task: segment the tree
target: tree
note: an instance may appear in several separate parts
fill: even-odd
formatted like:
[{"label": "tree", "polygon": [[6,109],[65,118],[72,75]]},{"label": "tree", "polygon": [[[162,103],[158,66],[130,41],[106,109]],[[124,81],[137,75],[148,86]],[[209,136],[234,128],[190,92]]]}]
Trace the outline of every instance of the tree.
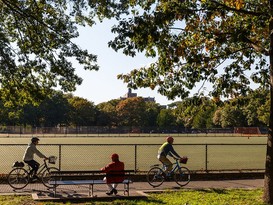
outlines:
[{"label": "tree", "polygon": [[259,112],[259,109],[261,109],[261,107],[265,106],[266,102],[266,101],[269,97],[269,91],[270,90],[266,89],[259,88],[249,93],[244,99],[245,102],[243,108],[244,115],[246,116],[246,121],[247,119],[248,126],[261,126],[268,125],[268,120],[267,122],[263,121],[260,121],[259,118],[262,119],[264,118],[259,116],[261,115],[265,116],[263,115],[269,114],[268,110],[263,110],[266,112]]},{"label": "tree", "polygon": [[55,92],[53,96],[51,97],[46,98],[39,106],[39,115],[40,124],[46,127],[54,127],[58,125],[67,125],[69,121],[69,117],[68,114],[70,109],[70,105],[67,100],[64,96],[62,92]]},{"label": "tree", "polygon": [[76,25],[78,24],[83,25],[87,24],[91,26],[93,22],[92,18],[87,18],[86,13],[87,1],[81,0],[66,1],[60,0],[51,1],[39,0],[20,1],[0,0],[1,13],[0,18],[0,86],[1,90],[0,95],[6,106],[21,105],[31,101],[40,102],[44,99],[52,92],[52,88],[60,88],[64,91],[74,91],[76,86],[81,84],[82,79],[76,75],[74,66],[70,59],[74,59],[87,70],[97,70],[98,66],[95,64],[96,60],[96,56],[91,54],[86,50],[80,48],[71,41],[79,36]]},{"label": "tree", "polygon": [[133,98],[128,98],[124,100],[120,101],[116,108],[117,114],[119,118],[119,125],[124,126],[142,126],[146,123],[145,120],[145,102],[143,98],[141,97],[131,97]]},{"label": "tree", "polygon": [[[273,204],[273,100],[273,0],[188,0],[160,1],[147,0],[133,1],[129,0],[110,4],[106,6],[100,3],[94,3],[97,9],[101,11],[100,16],[112,17],[120,14],[116,12],[117,7],[122,14],[129,14],[126,19],[123,15],[118,24],[111,30],[118,35],[108,44],[115,50],[122,50],[127,55],[133,56],[140,51],[145,51],[147,56],[157,57],[157,61],[148,66],[133,70],[129,73],[118,75],[130,88],[148,87],[152,89],[157,88],[158,92],[172,99],[176,97],[186,98],[197,83],[203,85],[207,82],[213,84],[212,96],[217,97],[221,95],[227,97],[235,97],[246,94],[251,88],[251,82],[259,83],[270,87],[270,96],[271,97],[269,131],[266,158],[265,175],[264,202]],[[268,65],[268,56],[270,60]]]},{"label": "tree", "polygon": [[200,129],[201,128],[212,128],[213,126],[213,116],[216,110],[216,106],[213,102],[213,101],[206,97],[202,97],[201,100],[201,104],[199,105],[197,114],[194,116],[193,123],[193,127],[196,128]]},{"label": "tree", "polygon": [[117,114],[116,107],[119,103],[122,100],[116,99],[112,99],[114,100],[109,100],[111,101],[101,103],[96,106],[98,111],[97,120],[97,125],[101,125],[103,126],[107,125],[110,126],[114,125],[114,126],[118,125],[119,122]]},{"label": "tree", "polygon": [[244,115],[242,109],[241,109],[237,106],[233,106],[229,104],[226,104],[221,111],[221,125],[223,128],[230,127],[242,127],[246,126],[246,119]]},{"label": "tree", "polygon": [[67,95],[67,97],[66,97],[71,108],[69,114],[70,112],[70,123],[77,126],[90,126],[95,125],[96,119],[96,112],[97,112],[95,107],[94,104],[86,99],[78,97],[74,97],[73,95]]},{"label": "tree", "polygon": [[166,128],[171,127],[176,125],[175,122],[175,116],[173,114],[172,110],[168,109],[161,109],[159,114],[157,118],[157,125],[161,128]]},{"label": "tree", "polygon": [[143,125],[146,127],[151,126],[156,126],[156,120],[160,111],[160,105],[158,103],[152,102],[146,102],[145,105],[145,115],[146,119],[145,122],[147,122]]},{"label": "tree", "polygon": [[263,123],[268,126],[269,125],[270,113],[270,99],[267,99],[266,103],[258,108],[257,114],[258,112],[258,117],[259,121]]}]

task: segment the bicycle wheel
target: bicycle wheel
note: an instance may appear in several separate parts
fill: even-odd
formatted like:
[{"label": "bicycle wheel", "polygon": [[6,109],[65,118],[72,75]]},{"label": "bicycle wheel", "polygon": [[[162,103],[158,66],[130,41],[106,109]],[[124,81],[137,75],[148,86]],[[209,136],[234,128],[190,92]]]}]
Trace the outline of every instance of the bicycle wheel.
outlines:
[{"label": "bicycle wheel", "polygon": [[181,186],[183,186],[187,185],[190,181],[190,170],[188,168],[184,167],[181,167],[177,170],[176,171],[174,175],[174,179],[177,184]]},{"label": "bicycle wheel", "polygon": [[22,189],[28,185],[29,181],[29,175],[27,171],[23,168],[14,168],[8,175],[8,183],[12,188],[17,189]]},{"label": "bicycle wheel", "polygon": [[42,182],[46,187],[51,188],[55,187],[53,186],[55,185],[51,185],[48,183],[50,179],[50,173],[53,171],[59,171],[59,169],[55,167],[49,167],[49,168],[45,170],[42,174],[41,180],[42,178]]},{"label": "bicycle wheel", "polygon": [[157,167],[152,167],[154,168],[151,168],[148,172],[146,176],[146,178],[149,184],[154,187],[158,187],[159,186],[164,182],[165,178],[164,179],[165,174],[163,170],[161,168]]}]

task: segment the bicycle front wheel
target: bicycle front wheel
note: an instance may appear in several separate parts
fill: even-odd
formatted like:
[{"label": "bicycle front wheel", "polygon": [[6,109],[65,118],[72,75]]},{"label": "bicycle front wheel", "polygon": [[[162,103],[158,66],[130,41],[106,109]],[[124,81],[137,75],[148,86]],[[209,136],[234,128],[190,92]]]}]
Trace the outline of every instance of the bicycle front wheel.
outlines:
[{"label": "bicycle front wheel", "polygon": [[29,175],[27,171],[23,168],[14,168],[8,175],[8,183],[12,188],[17,189],[22,189],[27,186],[27,185],[29,182]]},{"label": "bicycle front wheel", "polygon": [[164,178],[165,174],[164,172],[161,168],[157,167],[152,167],[154,168],[151,168],[148,172],[146,176],[147,181],[151,186],[156,187],[160,186],[164,181],[166,179]]},{"label": "bicycle front wheel", "polygon": [[187,185],[190,181],[190,170],[188,168],[184,167],[180,167],[175,173],[174,175],[174,179],[177,184],[181,186],[183,186]]},{"label": "bicycle front wheel", "polygon": [[53,188],[54,186],[49,184],[50,177],[50,173],[53,171],[59,171],[59,169],[55,167],[50,167],[44,171],[42,175],[42,182],[45,186],[49,188]]}]

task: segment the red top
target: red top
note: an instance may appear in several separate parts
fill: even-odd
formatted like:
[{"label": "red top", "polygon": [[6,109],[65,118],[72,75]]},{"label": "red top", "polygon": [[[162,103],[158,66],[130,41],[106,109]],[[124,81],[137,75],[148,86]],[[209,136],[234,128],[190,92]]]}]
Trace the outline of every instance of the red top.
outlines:
[{"label": "red top", "polygon": [[118,183],[123,181],[124,179],[124,163],[119,161],[115,161],[117,162],[112,162],[110,163],[105,167],[101,169],[102,171],[106,173],[106,183]]}]

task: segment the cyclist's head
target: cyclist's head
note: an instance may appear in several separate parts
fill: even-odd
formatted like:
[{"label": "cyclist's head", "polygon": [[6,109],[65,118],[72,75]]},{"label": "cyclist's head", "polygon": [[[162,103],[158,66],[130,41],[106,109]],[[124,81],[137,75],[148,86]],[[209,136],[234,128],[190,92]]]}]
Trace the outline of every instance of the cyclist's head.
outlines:
[{"label": "cyclist's head", "polygon": [[169,143],[173,143],[174,140],[173,137],[169,136],[166,138],[166,141]]},{"label": "cyclist's head", "polygon": [[115,153],[114,154],[113,153],[111,157],[112,161],[116,162],[114,161],[119,161],[119,155]]},{"label": "cyclist's head", "polygon": [[36,137],[32,137],[31,142],[34,143],[39,141],[39,138]]}]

